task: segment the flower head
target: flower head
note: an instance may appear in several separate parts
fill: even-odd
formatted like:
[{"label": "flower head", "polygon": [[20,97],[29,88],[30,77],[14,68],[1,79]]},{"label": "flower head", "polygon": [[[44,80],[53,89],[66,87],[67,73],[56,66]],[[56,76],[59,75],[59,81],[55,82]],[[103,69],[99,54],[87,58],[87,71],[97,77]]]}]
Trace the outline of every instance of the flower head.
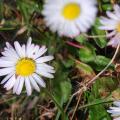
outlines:
[{"label": "flower head", "polygon": [[45,17],[45,21],[46,23],[50,28],[53,32],[59,32],[57,33],[61,36],[74,37],[82,32],[87,32],[87,31],[91,26],[94,22],[96,17],[97,9],[96,4],[96,0],[46,0],[43,11],[42,12]]},{"label": "flower head", "polygon": [[115,118],[112,120],[120,120],[120,101],[115,101],[113,104],[117,107],[110,107],[110,110],[107,110],[108,113],[111,113],[111,116]]},{"label": "flower head", "polygon": [[111,46],[115,47],[119,44],[120,38],[120,7],[118,5],[114,5],[114,11],[112,12],[108,11],[106,12],[107,16],[108,17],[101,17],[101,20],[100,21],[102,25],[99,27],[100,29],[109,31],[109,34],[108,32],[107,37],[110,37],[110,42],[109,40],[108,45],[113,45]]},{"label": "flower head", "polygon": [[7,42],[3,52],[2,51],[2,55],[4,56],[0,57],[0,76],[5,76],[1,83],[1,84],[5,84],[4,87],[5,88],[8,90],[12,89],[13,87],[13,93],[20,94],[25,83],[26,90],[28,95],[31,95],[32,91],[32,89],[34,89],[39,92],[40,91],[40,87],[44,87],[46,86],[44,81],[41,76],[43,76],[49,78],[53,78],[52,72],[53,73],[55,72],[53,67],[45,63],[52,60],[53,58],[53,56],[42,56],[47,50],[48,49],[44,46],[41,47],[37,45],[31,43],[32,41],[31,36],[28,40],[27,45],[23,44],[22,47],[17,41],[13,43],[15,48],[14,48]]}]

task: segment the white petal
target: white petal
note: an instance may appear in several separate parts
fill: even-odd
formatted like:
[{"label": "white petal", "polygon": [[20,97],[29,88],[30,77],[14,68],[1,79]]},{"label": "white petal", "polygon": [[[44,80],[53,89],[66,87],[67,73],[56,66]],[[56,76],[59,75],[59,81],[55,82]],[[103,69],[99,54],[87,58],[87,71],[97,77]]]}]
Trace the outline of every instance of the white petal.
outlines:
[{"label": "white petal", "polygon": [[41,71],[40,69],[37,69],[36,72],[37,73],[45,77],[49,78],[53,78],[55,77],[51,74],[45,71]]},{"label": "white petal", "polygon": [[54,69],[55,68],[45,63],[41,63],[39,64],[38,62],[38,65],[40,65],[46,68],[50,69]]},{"label": "white petal", "polygon": [[14,72],[14,67],[10,67],[8,68],[4,68],[0,69],[0,76],[2,76],[12,73],[10,72]]},{"label": "white petal", "polygon": [[18,59],[11,56],[7,56],[7,58],[5,55],[4,57],[0,57],[0,59],[5,61],[9,61],[13,63],[16,63]]},{"label": "white petal", "polygon": [[13,43],[15,44],[14,45],[18,55],[20,56],[18,57],[24,57],[25,56],[21,46],[20,45],[17,41]]},{"label": "white petal", "polygon": [[32,58],[33,54],[34,50],[33,52],[35,45],[34,44],[30,44],[32,45],[27,48],[29,50],[26,50],[27,54],[26,52],[27,57]]},{"label": "white petal", "polygon": [[13,48],[9,42],[6,42],[6,45],[8,49],[10,48],[14,49]]},{"label": "white petal", "polygon": [[117,34],[112,38],[110,40],[108,43],[108,45],[110,45],[114,47],[117,47],[118,43],[119,45],[120,39],[120,34],[119,33]]},{"label": "white petal", "polygon": [[113,13],[109,11],[107,11],[106,14],[111,18],[115,20],[119,20],[119,18]]},{"label": "white petal", "polygon": [[32,43],[31,45],[32,39],[33,38],[29,37],[27,42],[26,49],[26,55],[27,57],[30,56],[29,53],[31,51],[31,47]]},{"label": "white petal", "polygon": [[114,120],[120,120],[120,117],[116,118],[112,119]]},{"label": "white petal", "polygon": [[119,107],[120,107],[120,101],[115,101],[113,104]]},{"label": "white petal", "polygon": [[44,71],[50,73],[55,73],[55,70],[53,69],[51,69],[39,64],[38,66],[37,64],[37,69],[40,71]]},{"label": "white petal", "polygon": [[12,57],[11,60],[12,58],[16,60],[16,59],[20,58],[19,57],[15,50],[13,49],[8,49],[7,51],[1,52],[2,55],[8,57]]},{"label": "white petal", "polygon": [[4,89],[5,87],[8,91],[9,90],[14,86],[16,79],[15,80],[15,75],[13,75],[7,82],[4,86]]},{"label": "white petal", "polygon": [[120,9],[119,4],[118,6],[117,4],[113,6],[116,14],[120,19]]},{"label": "white petal", "polygon": [[27,56],[26,55],[26,50],[25,45],[26,44],[22,45],[23,57]]},{"label": "white petal", "polygon": [[24,77],[21,77],[19,81],[19,84],[17,88],[16,93],[18,95],[20,95],[21,92],[24,84]]},{"label": "white petal", "polygon": [[115,30],[107,34],[107,36],[108,38],[114,36],[117,32]]},{"label": "white petal", "polygon": [[13,88],[13,93],[16,93],[18,87],[20,82],[21,77],[19,75],[16,79],[15,84]]},{"label": "white petal", "polygon": [[11,67],[15,65],[15,62],[13,61],[8,61],[0,59],[0,67]]},{"label": "white petal", "polygon": [[31,54],[30,57],[33,58],[34,58],[35,54],[36,55],[40,48],[38,45],[35,45],[32,51],[31,50]]},{"label": "white petal", "polygon": [[1,81],[1,84],[5,83],[7,80],[8,82],[8,78],[9,80],[14,74],[14,72],[13,72],[9,74]]},{"label": "white petal", "polygon": [[32,91],[31,84],[30,86],[30,81],[28,77],[25,78],[25,83],[27,94],[29,97],[31,95]]},{"label": "white petal", "polygon": [[36,91],[40,92],[40,89],[35,80],[32,76],[29,77],[31,84]]},{"label": "white petal", "polygon": [[32,37],[29,37],[28,40],[27,44],[28,46],[31,45],[32,39]]},{"label": "white petal", "polygon": [[46,87],[46,85],[43,79],[38,75],[34,73],[33,76],[33,77],[36,81],[41,87]]},{"label": "white petal", "polygon": [[104,30],[114,30],[115,28],[115,26],[100,26],[99,29]]},{"label": "white petal", "polygon": [[33,57],[35,59],[36,59],[43,55],[47,50],[48,49],[44,46],[42,46],[36,53]]},{"label": "white petal", "polygon": [[55,58],[52,56],[43,56],[45,57],[41,57],[37,59],[36,60],[37,63],[41,63],[50,61]]}]

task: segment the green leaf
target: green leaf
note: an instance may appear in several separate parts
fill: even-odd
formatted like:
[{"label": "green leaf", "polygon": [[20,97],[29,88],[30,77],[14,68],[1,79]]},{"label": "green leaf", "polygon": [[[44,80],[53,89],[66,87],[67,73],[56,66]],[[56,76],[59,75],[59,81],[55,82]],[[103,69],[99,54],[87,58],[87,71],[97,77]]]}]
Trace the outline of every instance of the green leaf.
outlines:
[{"label": "green leaf", "polygon": [[[96,56],[94,63],[95,61],[95,69],[98,71],[100,71],[106,67],[104,66],[107,66],[111,59],[107,58],[108,57],[97,55],[99,56]],[[109,68],[112,69],[114,69],[114,64],[111,64]]]},{"label": "green leaf", "polygon": [[90,75],[94,73],[93,69],[88,65],[84,63],[80,62],[78,62],[80,63],[76,65],[76,69],[77,67],[81,72],[82,70],[82,73],[86,75]]},{"label": "green leaf", "polygon": [[99,84],[97,85],[99,89],[99,92],[101,92],[100,89],[102,89],[103,91],[103,89],[108,92],[110,92],[116,89],[117,85],[118,85],[118,81],[115,79],[111,77],[103,77],[99,78],[96,82],[96,84]]},{"label": "green leaf", "polygon": [[64,103],[68,100],[71,93],[72,87],[70,81],[63,81],[65,82],[61,82],[58,87],[57,85],[56,88],[54,91],[54,96],[59,104],[62,106],[63,104]]},{"label": "green leaf", "polygon": [[69,99],[69,97],[71,94],[72,87],[70,82],[66,81],[64,82],[62,82],[61,85],[61,90],[62,98],[64,103],[68,101],[67,100]]},{"label": "green leaf", "polygon": [[[64,103],[66,103],[68,101],[69,97],[71,94],[72,88],[71,83],[68,77],[68,73],[63,69],[66,68],[61,65],[64,65],[59,63],[58,65],[58,62],[55,62],[55,65],[58,72],[56,73],[54,81],[52,82],[53,84],[53,90],[52,88],[53,95],[55,99],[61,108],[63,108]],[[59,110],[58,113],[57,112],[55,120],[58,120],[61,114],[61,113]],[[65,119],[66,120],[68,120],[66,116]]]},{"label": "green leaf", "polygon": [[90,107],[89,112],[89,120],[111,120],[111,119],[107,112],[103,106],[104,105],[96,105],[98,106],[94,106]]},{"label": "green leaf", "polygon": [[[112,92],[112,96],[111,94],[112,98],[112,99],[119,100],[120,98],[120,88],[119,87],[115,87],[117,88],[113,91]],[[119,84],[119,83],[118,82],[118,84]]]},{"label": "green leaf", "polygon": [[74,64],[74,60],[70,59],[65,59],[67,60],[62,60],[62,62],[66,68],[69,68],[73,66]]},{"label": "green leaf", "polygon": [[113,9],[112,5],[110,4],[104,4],[103,6],[102,4],[102,9],[105,11],[109,11]]},{"label": "green leaf", "polygon": [[[94,39],[96,43],[100,48],[104,48],[107,44],[107,40],[105,36],[106,36],[106,35],[105,31],[101,30],[98,29],[98,28],[100,25],[99,19],[96,19],[96,23],[94,25],[92,30],[92,34],[95,35],[101,36],[102,37],[94,38]],[[103,36],[104,36],[104,37],[103,38]]]},{"label": "green leaf", "polygon": [[95,53],[95,49],[91,44],[87,44],[87,45],[79,50],[79,57],[81,61],[85,62],[89,62],[94,61],[96,54]]},{"label": "green leaf", "polygon": [[[91,91],[89,95],[88,97],[87,95],[88,104],[95,102],[93,103],[96,104],[100,102],[101,101],[101,97],[102,98],[106,99],[106,101],[111,101],[111,98],[107,97],[109,95],[110,91],[111,88],[112,90],[111,86],[114,86],[115,89],[115,84],[113,79],[109,77],[105,77],[101,78],[97,80],[96,81],[91,89]],[[89,107],[89,120],[111,120],[111,118],[107,112],[105,108],[104,104],[101,103],[101,104],[90,106]]]},{"label": "green leaf", "polygon": [[[64,111],[56,99],[56,97],[51,94],[47,89],[44,89],[44,92],[53,100],[54,104],[56,104],[57,107],[59,111],[58,110],[58,115],[60,115],[62,112],[62,117],[61,115],[62,119],[67,120],[68,120],[66,115],[65,115]],[[58,117],[59,120],[59,116]]]},{"label": "green leaf", "polygon": [[75,38],[76,41],[82,44],[86,42],[86,40],[85,36],[83,36],[82,34],[78,36]]},{"label": "green leaf", "polygon": [[[56,89],[54,91],[54,97],[59,105],[59,107],[60,105],[62,109],[63,108],[63,104],[66,102],[68,102],[66,101],[70,98],[69,97],[71,94],[72,87],[69,81],[63,81],[65,82],[61,82],[59,86],[56,86]],[[62,111],[58,111],[57,115],[56,116],[55,120],[58,120],[60,116],[61,112]],[[65,114],[64,119],[64,120],[68,120],[67,116]]]}]

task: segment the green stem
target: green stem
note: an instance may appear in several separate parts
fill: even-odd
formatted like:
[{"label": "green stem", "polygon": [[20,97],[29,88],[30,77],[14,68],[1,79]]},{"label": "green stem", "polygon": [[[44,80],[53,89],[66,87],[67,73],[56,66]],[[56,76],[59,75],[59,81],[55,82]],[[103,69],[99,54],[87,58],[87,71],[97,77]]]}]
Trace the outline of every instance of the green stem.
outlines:
[{"label": "green stem", "polygon": [[98,2],[98,6],[101,13],[102,11],[102,9],[101,0],[97,0]]},{"label": "green stem", "polygon": [[82,106],[77,109],[82,109],[88,107],[95,106],[93,105],[98,105],[104,103],[109,103],[114,101],[112,100],[101,100],[97,102],[93,102]]}]

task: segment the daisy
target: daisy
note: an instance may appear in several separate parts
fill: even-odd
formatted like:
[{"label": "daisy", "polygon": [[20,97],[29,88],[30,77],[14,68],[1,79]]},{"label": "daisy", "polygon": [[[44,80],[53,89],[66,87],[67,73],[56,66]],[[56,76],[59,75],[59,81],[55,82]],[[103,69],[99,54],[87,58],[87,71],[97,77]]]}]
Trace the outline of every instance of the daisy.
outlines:
[{"label": "daisy", "polygon": [[108,17],[101,17],[101,20],[100,21],[102,25],[99,27],[101,30],[106,30],[110,32],[107,34],[108,39],[109,38],[110,38],[110,42],[109,40],[108,45],[110,45],[114,47],[117,47],[118,43],[119,45],[120,37],[120,7],[118,5],[114,5],[114,11],[112,12],[108,11],[106,12],[107,16]]},{"label": "daisy", "polygon": [[80,32],[87,32],[87,31],[91,26],[94,23],[96,16],[97,11],[96,2],[97,4],[96,0],[46,0],[44,7],[42,12],[45,17],[45,21],[47,26],[54,32],[59,32],[57,33],[61,36],[65,36],[73,38],[74,37],[80,34]]},{"label": "daisy", "polygon": [[2,79],[1,84],[4,84],[4,88],[6,88],[6,90],[9,90],[13,88],[13,93],[15,93],[18,95],[20,94],[25,82],[25,84],[27,95],[31,95],[32,91],[32,89],[34,89],[39,92],[40,91],[40,87],[45,87],[46,85],[44,81],[41,76],[49,78],[53,78],[52,72],[53,73],[55,72],[53,67],[45,63],[52,60],[53,58],[53,56],[42,56],[47,50],[48,49],[44,46],[40,47],[37,45],[31,43],[32,41],[31,36],[28,40],[27,45],[23,44],[22,47],[16,40],[14,43],[14,48],[7,42],[3,52],[1,54],[4,56],[0,57],[0,76],[5,76],[3,80]]},{"label": "daisy", "polygon": [[117,107],[110,107],[110,110],[107,110],[108,113],[111,113],[111,116],[115,118],[112,120],[120,120],[120,101],[115,101],[113,104]]}]

